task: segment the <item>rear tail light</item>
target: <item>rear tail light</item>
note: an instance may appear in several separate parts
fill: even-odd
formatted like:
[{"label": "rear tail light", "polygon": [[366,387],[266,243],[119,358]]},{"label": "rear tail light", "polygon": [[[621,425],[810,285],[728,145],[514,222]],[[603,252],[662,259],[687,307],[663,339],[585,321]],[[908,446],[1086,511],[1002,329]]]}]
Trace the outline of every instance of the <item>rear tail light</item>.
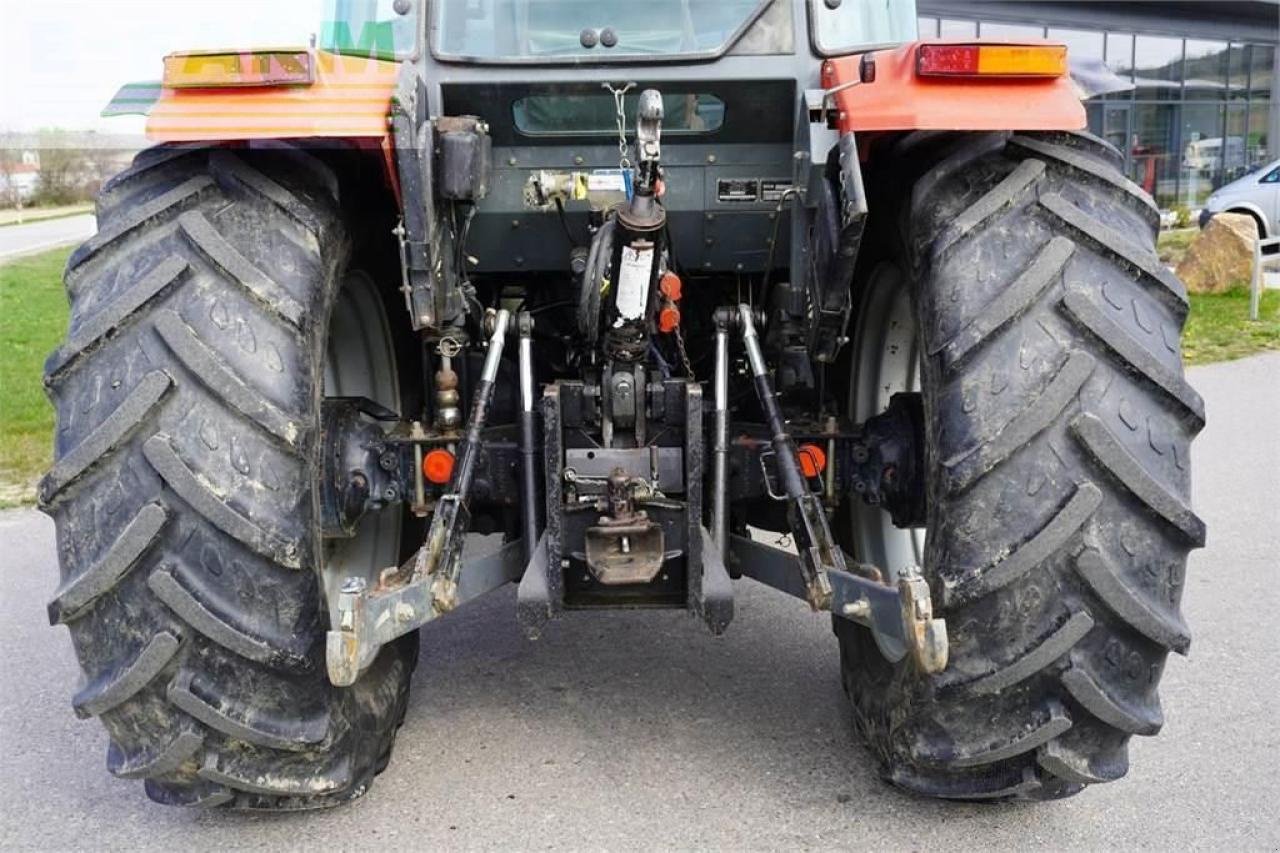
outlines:
[{"label": "rear tail light", "polygon": [[1067,48],[1062,45],[952,44],[924,44],[919,49],[917,59],[917,74],[924,76],[980,77],[1061,77],[1067,73]]},{"label": "rear tail light", "polygon": [[164,86],[171,88],[200,88],[301,86],[314,84],[314,67],[311,52],[305,50],[271,50],[240,52],[185,52],[170,54],[164,58]]}]

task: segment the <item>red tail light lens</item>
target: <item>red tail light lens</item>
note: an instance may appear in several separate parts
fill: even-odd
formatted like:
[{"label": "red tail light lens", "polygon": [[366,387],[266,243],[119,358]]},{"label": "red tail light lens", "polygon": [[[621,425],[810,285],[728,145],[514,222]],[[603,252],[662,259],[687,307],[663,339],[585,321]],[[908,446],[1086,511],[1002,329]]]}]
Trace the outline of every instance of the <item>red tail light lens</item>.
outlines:
[{"label": "red tail light lens", "polygon": [[974,75],[978,74],[979,58],[979,48],[975,45],[922,45],[919,51],[917,69],[919,74],[927,76],[950,75]]}]

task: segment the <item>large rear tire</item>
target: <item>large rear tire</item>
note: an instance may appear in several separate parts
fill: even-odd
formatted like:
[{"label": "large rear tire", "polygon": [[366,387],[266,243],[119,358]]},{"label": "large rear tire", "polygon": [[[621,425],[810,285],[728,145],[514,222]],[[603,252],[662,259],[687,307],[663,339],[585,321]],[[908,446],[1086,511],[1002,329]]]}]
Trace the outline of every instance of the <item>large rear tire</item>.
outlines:
[{"label": "large rear tire", "polygon": [[1150,199],[1119,173],[1115,149],[1078,134],[990,135],[926,136],[900,150],[901,164],[932,158],[916,182],[896,266],[912,287],[922,356],[929,474],[925,572],[950,635],[950,662],[943,674],[925,677],[908,662],[887,664],[867,629],[837,618],[844,681],[861,731],[892,783],[929,796],[968,799],[1053,799],[1126,774],[1130,736],[1155,734],[1164,722],[1156,689],[1169,650],[1185,653],[1191,640],[1179,610],[1187,553],[1204,542],[1204,526],[1190,509],[1189,444],[1204,422],[1203,402],[1184,380],[1179,341],[1188,306],[1183,286],[1159,263],[1154,247],[1159,215]]},{"label": "large rear tire", "polygon": [[85,680],[73,703],[79,717],[99,717],[110,735],[107,769],[118,777],[144,779],[147,794],[159,803],[265,809],[316,808],[358,798],[385,764],[406,705],[417,637],[389,646],[354,688],[338,690],[327,681],[323,639],[329,617],[321,576],[325,550],[319,536],[320,406],[325,389],[329,320],[346,276],[349,245],[338,210],[336,177],[321,161],[279,145],[264,151],[160,148],[142,154],[131,169],[107,185],[99,204],[99,234],[72,255],[65,278],[73,309],[68,342],[48,360],[46,383],[58,414],[55,466],[40,486],[41,506],[55,520],[63,582],[49,608],[50,620],[68,625]]}]

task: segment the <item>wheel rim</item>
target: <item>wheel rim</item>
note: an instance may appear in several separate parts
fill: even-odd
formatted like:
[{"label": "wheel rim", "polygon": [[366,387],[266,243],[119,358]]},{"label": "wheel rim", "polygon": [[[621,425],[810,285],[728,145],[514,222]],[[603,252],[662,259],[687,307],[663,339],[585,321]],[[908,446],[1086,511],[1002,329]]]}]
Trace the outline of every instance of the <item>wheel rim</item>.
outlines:
[{"label": "wheel rim", "polygon": [[[922,388],[921,365],[922,356],[908,283],[900,268],[892,264],[882,264],[872,273],[862,299],[853,338],[853,365],[847,415],[857,424],[886,411],[893,394],[905,392],[919,392]],[[901,529],[894,526],[888,513],[855,500],[850,503],[856,557],[883,569],[894,582],[905,567],[923,565],[925,550],[925,528]]]},{"label": "wheel rim", "polygon": [[[366,397],[398,413],[401,409],[400,388],[388,319],[374,282],[364,273],[354,272],[347,275],[332,311],[326,346],[324,369],[324,397]],[[324,575],[332,609],[336,603],[336,592],[347,578],[358,577],[374,582],[383,570],[399,563],[403,515],[402,506],[392,505],[382,510],[368,514],[360,521],[354,538],[326,540],[324,544]]]}]

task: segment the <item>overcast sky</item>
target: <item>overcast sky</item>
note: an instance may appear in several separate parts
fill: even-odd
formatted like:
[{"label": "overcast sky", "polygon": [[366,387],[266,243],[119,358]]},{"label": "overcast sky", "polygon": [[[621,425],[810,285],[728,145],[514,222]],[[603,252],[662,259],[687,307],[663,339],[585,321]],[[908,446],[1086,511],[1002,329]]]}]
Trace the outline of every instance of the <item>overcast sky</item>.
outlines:
[{"label": "overcast sky", "polygon": [[174,50],[192,48],[306,45],[311,33],[318,31],[325,0],[0,0],[0,132],[33,130],[50,126],[121,133],[141,133],[143,120],[131,118],[101,119],[97,115],[125,82],[160,79],[162,55]]}]

